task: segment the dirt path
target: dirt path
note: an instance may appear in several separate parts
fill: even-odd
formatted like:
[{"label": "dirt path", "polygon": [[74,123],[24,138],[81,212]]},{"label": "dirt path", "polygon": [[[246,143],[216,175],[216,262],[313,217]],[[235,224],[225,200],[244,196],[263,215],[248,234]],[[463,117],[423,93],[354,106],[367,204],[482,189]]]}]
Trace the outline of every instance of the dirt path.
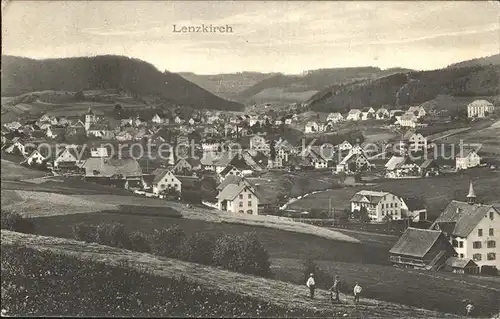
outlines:
[{"label": "dirt path", "polygon": [[433,318],[454,317],[451,315],[385,302],[369,299],[363,299],[359,305],[355,305],[345,295],[341,296],[345,303],[333,306],[330,302],[328,291],[317,289],[317,299],[311,301],[307,296],[307,288],[289,283],[241,274],[220,269],[172,259],[156,257],[149,254],[139,253],[111,247],[58,238],[23,234],[1,230],[1,241],[2,245],[18,243],[37,250],[46,250],[71,255],[82,260],[91,259],[119,267],[120,262],[127,261],[131,266],[140,268],[145,266],[155,275],[170,277],[178,277],[180,273],[191,280],[202,284],[268,301],[274,304],[291,308],[313,309],[321,316],[360,317]]}]

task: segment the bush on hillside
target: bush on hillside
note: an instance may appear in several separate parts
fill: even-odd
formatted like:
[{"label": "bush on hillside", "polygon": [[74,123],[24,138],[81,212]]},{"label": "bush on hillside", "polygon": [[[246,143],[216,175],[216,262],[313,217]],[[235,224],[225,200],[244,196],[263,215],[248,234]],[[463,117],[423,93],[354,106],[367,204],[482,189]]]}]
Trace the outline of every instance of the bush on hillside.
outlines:
[{"label": "bush on hillside", "polygon": [[75,256],[58,254],[50,251],[39,251],[25,247],[2,245],[1,254],[1,303],[8,316],[47,316],[56,314],[63,316],[131,316],[150,317],[154,316],[169,317],[313,317],[314,312],[297,309],[289,309],[273,305],[267,301],[248,296],[244,296],[191,282],[183,278],[179,279],[156,276],[150,273],[147,269],[141,270],[125,262],[119,267],[89,260],[83,260]]},{"label": "bush on hillside", "polygon": [[153,233],[151,237],[151,250],[153,254],[160,256],[168,257],[173,258],[178,258],[182,256],[182,252],[181,251],[183,243],[186,238],[184,231],[179,226],[175,226],[166,229],[156,230]]},{"label": "bush on hillside", "polygon": [[207,265],[211,265],[213,261],[213,256],[216,242],[217,238],[210,234],[198,232],[190,236],[184,243],[182,249],[182,259],[188,261],[202,264]]},{"label": "bush on hillside", "polygon": [[83,241],[89,243],[95,243],[97,242],[96,233],[96,226],[92,225],[89,225],[85,223],[82,222],[73,226],[72,227],[72,231],[74,239],[79,241]]},{"label": "bush on hillside", "polygon": [[29,219],[23,217],[19,214],[15,212],[5,211],[1,211],[1,229],[11,230],[12,231],[24,233],[34,233],[35,229],[34,223]]},{"label": "bush on hillside", "polygon": [[134,232],[129,235],[129,245],[128,249],[139,252],[150,253],[151,251],[151,247],[148,236],[140,232]]},{"label": "bush on hillside", "polygon": [[130,245],[129,241],[129,237],[126,232],[123,224],[115,223],[101,223],[95,228],[96,232],[96,239],[98,244],[127,249]]},{"label": "bush on hillside", "polygon": [[214,252],[214,261],[215,265],[220,266],[226,269],[238,272],[262,276],[270,276],[270,265],[268,253],[259,240],[255,233],[247,233],[241,236],[225,234],[217,240]]}]

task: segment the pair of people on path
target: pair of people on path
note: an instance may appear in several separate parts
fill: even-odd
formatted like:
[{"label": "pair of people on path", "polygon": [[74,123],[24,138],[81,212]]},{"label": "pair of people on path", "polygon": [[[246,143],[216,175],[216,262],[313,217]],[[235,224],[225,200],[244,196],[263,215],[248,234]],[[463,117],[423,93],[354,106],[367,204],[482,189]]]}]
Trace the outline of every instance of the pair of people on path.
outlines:
[{"label": "pair of people on path", "polygon": [[[342,283],[340,279],[340,276],[336,275],[335,280],[331,288],[329,289],[330,293],[330,298],[333,303],[334,299],[332,294],[335,293],[335,301],[340,304],[340,300],[339,296]],[[313,273],[311,272],[306,284],[310,291],[310,298],[314,300],[314,295],[316,287],[316,284]],[[357,304],[359,301],[362,288],[357,281],[353,290],[354,296],[354,302]]]}]

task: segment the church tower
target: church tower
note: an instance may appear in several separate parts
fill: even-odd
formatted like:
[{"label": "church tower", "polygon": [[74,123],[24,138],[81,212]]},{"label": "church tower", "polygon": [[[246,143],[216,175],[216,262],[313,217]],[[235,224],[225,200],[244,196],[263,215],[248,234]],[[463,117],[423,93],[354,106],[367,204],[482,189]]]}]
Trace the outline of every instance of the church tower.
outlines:
[{"label": "church tower", "polygon": [[471,180],[469,188],[469,192],[467,196],[467,202],[472,205],[476,203],[476,196],[473,187],[472,181]]},{"label": "church tower", "polygon": [[90,125],[96,122],[96,117],[94,113],[93,112],[89,106],[88,112],[85,115],[85,129],[87,132],[90,126]]}]

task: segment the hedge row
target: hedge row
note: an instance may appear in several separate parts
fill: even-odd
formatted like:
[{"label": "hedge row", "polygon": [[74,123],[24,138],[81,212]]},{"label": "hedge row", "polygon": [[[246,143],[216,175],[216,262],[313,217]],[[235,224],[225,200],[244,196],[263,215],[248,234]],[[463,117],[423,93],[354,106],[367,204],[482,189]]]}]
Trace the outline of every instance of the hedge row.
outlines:
[{"label": "hedge row", "polygon": [[211,266],[217,266],[237,272],[262,276],[270,276],[270,268],[269,255],[254,232],[237,235],[225,234],[219,237],[206,233],[200,232],[187,236],[181,228],[177,226],[164,229],[156,230],[149,236],[139,232],[131,233],[126,232],[122,224],[112,223],[102,223],[98,225],[92,225],[81,223],[73,226],[74,239],[82,241],[91,242],[135,251],[151,253],[160,256],[179,259]]},{"label": "hedge row", "polygon": [[26,233],[34,233],[35,229],[34,223],[29,219],[23,217],[19,214],[15,212],[7,211],[2,210],[0,214],[1,214],[1,229],[4,229],[17,232]]},{"label": "hedge row", "polygon": [[146,271],[133,268],[125,263],[119,266],[112,266],[90,260],[84,261],[74,257],[47,251],[41,251],[19,246],[2,245],[1,254],[1,298],[2,314],[11,315],[40,316],[58,315],[71,316],[140,316],[197,317],[310,317],[315,315],[313,312],[299,309],[288,309],[248,296],[244,296],[191,282],[184,277],[176,278],[167,278],[153,275]]}]

